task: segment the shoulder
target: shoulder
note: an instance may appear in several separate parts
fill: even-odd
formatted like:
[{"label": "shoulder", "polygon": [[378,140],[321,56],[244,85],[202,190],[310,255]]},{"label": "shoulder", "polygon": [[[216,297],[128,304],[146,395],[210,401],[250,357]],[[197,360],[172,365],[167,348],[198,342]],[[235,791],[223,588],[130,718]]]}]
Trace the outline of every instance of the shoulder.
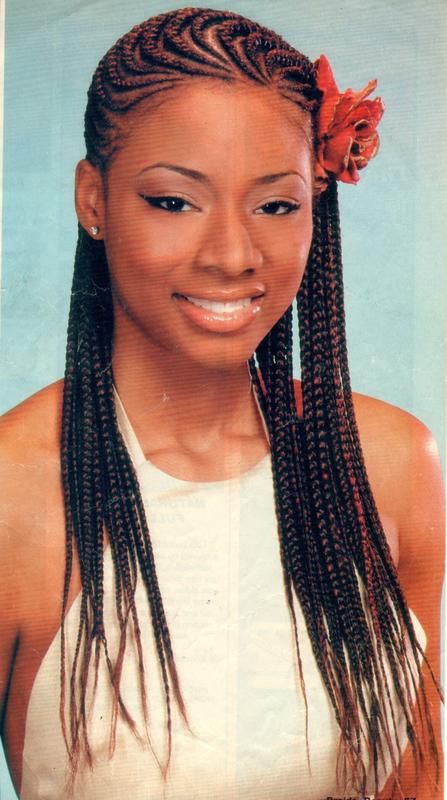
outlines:
[{"label": "shoulder", "polygon": [[[435,480],[438,489],[442,483],[438,451],[435,440],[429,429],[419,420],[408,412],[384,401],[358,393],[353,393],[354,409],[362,448],[369,477],[375,491],[383,491],[392,485],[393,489],[392,494],[395,505],[410,496],[415,483],[428,479]],[[299,381],[295,381],[295,390],[298,410],[302,411],[301,389]],[[404,485],[398,486],[403,479]]]},{"label": "shoulder", "polygon": [[417,612],[427,631],[436,623],[444,566],[445,530],[445,507],[442,471],[436,442],[429,429],[419,420],[409,413],[371,398],[356,396],[356,412],[369,479],[378,505],[386,506],[396,523],[399,536],[400,557],[398,570],[400,581],[410,606]]},{"label": "shoulder", "polygon": [[[11,686],[16,685],[26,694],[36,661],[42,656],[58,628],[65,559],[65,534],[63,497],[60,472],[60,433],[63,383],[59,382],[40,391],[4,415],[0,421],[0,707],[4,714]],[[15,691],[15,699],[11,708],[16,710],[21,707]]]},{"label": "shoulder", "polygon": [[43,455],[47,456],[57,448],[59,443],[63,385],[63,381],[58,381],[39,391],[3,415],[0,419],[0,457],[2,466],[6,463],[28,463]]},{"label": "shoulder", "polygon": [[38,505],[44,486],[47,493],[59,478],[59,448],[63,383],[59,381],[38,392],[2,416],[0,420],[0,472],[1,522],[13,525],[15,520],[21,519],[34,503]]},{"label": "shoulder", "polygon": [[356,417],[358,423],[362,444],[370,449],[373,456],[375,450],[387,448],[387,455],[390,460],[395,456],[400,463],[413,459],[418,455],[425,455],[430,458],[437,457],[437,452],[434,439],[430,431],[423,423],[410,413],[400,408],[378,399],[357,393],[353,393],[353,398]]},{"label": "shoulder", "polygon": [[409,605],[417,615],[431,641],[431,648],[437,636],[434,632],[439,624],[438,614],[444,566],[445,529],[443,477],[436,443],[429,429],[419,420],[409,413],[384,402],[361,395],[354,395],[354,401],[356,414],[369,482],[382,520],[391,519],[397,532],[399,557],[398,566],[399,579]]},{"label": "shoulder", "polygon": [[34,572],[36,562],[45,551],[46,534],[49,529],[49,522],[61,509],[59,453],[60,426],[62,399],[62,381],[45,388],[2,416],[0,426],[0,594],[7,590],[10,575],[25,581],[29,578],[28,568]]},{"label": "shoulder", "polygon": [[[391,520],[398,531],[401,559],[412,563],[417,553],[420,559],[431,550],[442,554],[443,538],[443,483],[438,451],[433,435],[423,423],[411,414],[386,402],[354,392],[353,399],[355,412],[368,478],[381,516]],[[296,382],[297,409],[301,407],[301,386]],[[420,546],[425,536],[424,549]]]},{"label": "shoulder", "polygon": [[412,515],[419,513],[414,500],[422,494],[425,495],[425,508],[430,497],[442,498],[442,476],[437,446],[434,437],[425,424],[411,414],[390,404],[364,395],[354,394],[354,407],[368,474],[374,490],[379,491],[381,496],[385,498],[401,528],[407,528]]},{"label": "shoulder", "polygon": [[[399,580],[409,605],[416,614],[428,637],[427,653],[433,666],[437,664],[439,637],[439,608],[444,566],[445,531],[443,478],[436,443],[429,429],[413,415],[388,403],[365,395],[354,393],[353,398],[356,419],[368,478],[389,543],[397,554]],[[301,391],[298,381],[296,387],[298,409],[301,409]]]}]

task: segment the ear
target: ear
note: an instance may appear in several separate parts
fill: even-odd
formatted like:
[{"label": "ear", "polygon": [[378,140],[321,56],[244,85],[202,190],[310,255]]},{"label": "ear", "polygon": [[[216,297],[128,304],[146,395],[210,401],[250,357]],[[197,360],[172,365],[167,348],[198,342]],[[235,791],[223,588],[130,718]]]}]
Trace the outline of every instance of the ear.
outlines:
[{"label": "ear", "polygon": [[103,239],[105,232],[104,185],[103,177],[99,169],[95,167],[88,161],[84,159],[77,164],[75,176],[75,204],[77,216],[80,223],[87,233],[95,239]]}]

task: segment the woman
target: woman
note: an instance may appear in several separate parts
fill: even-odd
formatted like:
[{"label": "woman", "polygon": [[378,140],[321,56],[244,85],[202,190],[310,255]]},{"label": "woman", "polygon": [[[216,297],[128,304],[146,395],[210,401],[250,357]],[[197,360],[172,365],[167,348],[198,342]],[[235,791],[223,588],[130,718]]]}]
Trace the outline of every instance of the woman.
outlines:
[{"label": "woman", "polygon": [[[23,798],[90,797],[206,797],[309,798],[383,791],[383,795],[440,796],[437,671],[439,586],[441,537],[439,475],[428,432],[411,416],[370,398],[352,397],[346,360],[336,179],[352,182],[377,150],[381,101],[366,99],[375,86],[340,94],[324,56],[314,65],[270,31],[229,12],[185,9],[148,20],[118,41],[99,64],[90,89],[85,128],[87,156],[76,169],[76,203],[80,226],[69,326],[65,380],[32,397],[4,418],[4,544],[1,608],[8,610],[2,656],[5,740],[12,772]],[[291,303],[298,292],[303,384],[293,384],[291,366]],[[29,536],[39,540],[39,564]]]}]

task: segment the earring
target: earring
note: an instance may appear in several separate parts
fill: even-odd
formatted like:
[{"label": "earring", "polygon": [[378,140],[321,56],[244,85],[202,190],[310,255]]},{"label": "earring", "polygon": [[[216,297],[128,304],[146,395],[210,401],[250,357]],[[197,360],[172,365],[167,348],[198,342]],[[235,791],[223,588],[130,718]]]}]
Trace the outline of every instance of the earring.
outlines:
[{"label": "earring", "polygon": [[90,227],[89,230],[92,235],[97,235],[99,232],[99,227],[95,225]]}]

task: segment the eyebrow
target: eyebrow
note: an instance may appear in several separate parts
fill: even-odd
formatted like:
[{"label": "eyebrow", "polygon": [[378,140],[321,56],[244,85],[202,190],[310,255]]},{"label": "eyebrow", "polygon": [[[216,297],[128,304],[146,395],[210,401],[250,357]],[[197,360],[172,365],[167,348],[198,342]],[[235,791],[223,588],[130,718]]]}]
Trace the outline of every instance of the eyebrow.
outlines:
[{"label": "eyebrow", "polygon": [[[201,172],[193,169],[166,162],[159,162],[144,168],[137,176],[141,175],[148,171],[159,168],[167,169],[203,183],[210,183],[210,180],[208,176]],[[303,181],[303,177],[299,172],[294,170],[290,170],[288,171],[280,172],[264,175],[256,178],[251,181],[254,185],[261,185],[270,184],[284,177],[292,175],[296,175]]]}]

